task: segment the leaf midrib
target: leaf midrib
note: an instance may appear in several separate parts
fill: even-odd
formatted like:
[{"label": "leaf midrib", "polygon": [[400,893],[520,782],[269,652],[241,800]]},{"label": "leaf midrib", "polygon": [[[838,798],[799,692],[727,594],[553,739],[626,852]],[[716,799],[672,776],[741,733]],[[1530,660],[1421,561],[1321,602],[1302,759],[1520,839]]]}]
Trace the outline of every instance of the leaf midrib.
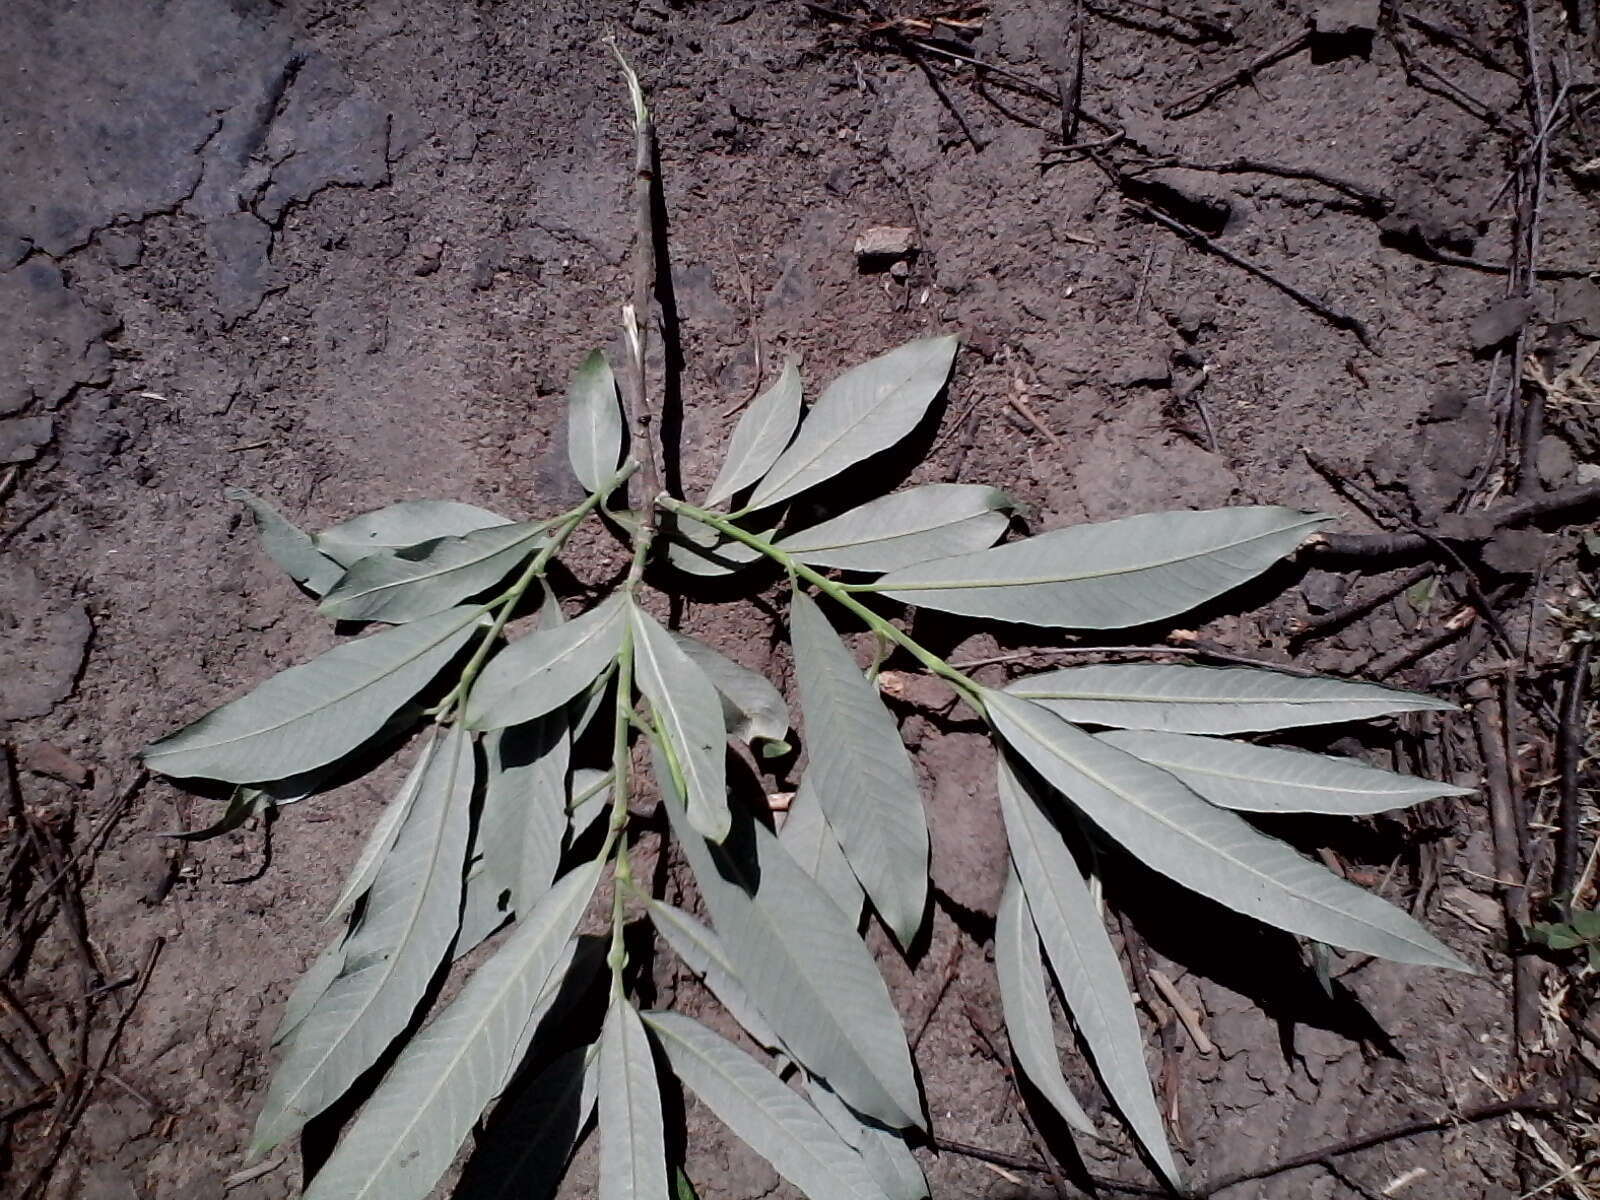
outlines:
[{"label": "leaf midrib", "polygon": [[[1185,842],[1205,850],[1238,868],[1255,879],[1263,881],[1272,888],[1290,895],[1300,902],[1334,913],[1377,933],[1415,947],[1435,961],[1439,956],[1432,948],[1404,934],[1384,929],[1359,916],[1314,897],[1244,861],[1228,850],[1204,841],[1169,818],[1141,803],[1139,799],[1114,786],[1091,768],[1084,766],[1056,751],[1048,740],[1030,723],[1013,716],[1046,752],[1118,799],[1180,836]],[[1127,754],[1106,742],[1107,748]],[[1209,804],[1201,797],[1195,796],[1203,804]],[[1129,754],[1129,758],[1139,761],[1136,756]]]},{"label": "leaf midrib", "polygon": [[233,736],[190,745],[181,745],[165,751],[153,750],[145,755],[146,761],[170,755],[220,748],[278,731],[318,715],[344,702],[358,693],[398,673],[459,633],[467,625],[477,620],[486,610],[483,606],[473,606],[472,615],[378,675],[367,678],[328,700],[275,725],[266,725]]},{"label": "leaf midrib", "polygon": [[[922,364],[918,364],[886,390],[874,398],[846,425],[835,435],[821,443],[818,448],[809,458],[793,467],[785,477],[778,479],[770,472],[750,500],[751,506],[765,506],[775,502],[794,481],[816,465],[823,457],[854,434],[858,428],[879,412],[898,393],[904,390],[911,378],[917,374]],[[773,471],[782,464],[782,457],[794,451],[796,443],[792,443],[774,465]],[[807,421],[815,417],[815,407],[807,417]],[[806,428],[802,424],[799,436],[804,437]],[[826,397],[826,391],[818,406]]]},{"label": "leaf midrib", "polygon": [[445,826],[450,818],[451,802],[461,770],[461,751],[464,746],[470,753],[470,740],[463,736],[454,748],[449,777],[441,784],[444,795],[433,824],[428,864],[422,884],[404,893],[412,899],[402,932],[382,961],[381,975],[326,1045],[309,1070],[303,1073],[300,1085],[289,1096],[281,1108],[285,1114],[297,1110],[292,1100],[305,1092],[368,1014],[407,960],[404,950],[421,924],[421,914],[426,909],[439,873]]},{"label": "leaf midrib", "polygon": [[[1161,569],[1222,553],[1292,531],[1298,528],[1323,523],[1324,518],[1306,521],[1212,546],[1180,556],[1111,569],[1073,574],[1018,578],[912,582],[903,584],[887,579],[881,581],[882,590],[890,593],[919,591],[1022,587],[1081,582]],[[1027,545],[1026,540],[975,552],[964,557],[969,559]]]},{"label": "leaf midrib", "polygon": [[[399,579],[394,579],[370,585],[362,590],[354,590],[343,595],[330,594],[322,600],[324,605],[331,604],[342,606],[358,600],[367,600],[373,597],[383,598],[385,592],[421,584],[453,573],[467,570],[499,556],[524,547],[529,542],[537,540],[550,526],[550,522],[533,522],[523,535],[496,549],[484,551],[476,556],[452,565],[438,567]],[[463,541],[485,531],[473,531],[460,537]],[[381,557],[381,553],[362,561],[370,561]],[[503,527],[488,527],[495,530]]]}]

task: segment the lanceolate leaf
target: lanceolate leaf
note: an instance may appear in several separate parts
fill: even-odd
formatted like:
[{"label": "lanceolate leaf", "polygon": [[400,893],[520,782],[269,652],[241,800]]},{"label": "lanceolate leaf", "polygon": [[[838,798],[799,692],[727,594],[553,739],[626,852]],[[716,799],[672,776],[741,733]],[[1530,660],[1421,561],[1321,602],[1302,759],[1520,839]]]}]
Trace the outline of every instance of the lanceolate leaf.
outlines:
[{"label": "lanceolate leaf", "polygon": [[1336,946],[1410,963],[1471,970],[1407,914],[1303,857],[1287,845],[1257,831],[1236,814],[1207,803],[1174,776],[1080,730],[1047,709],[1003,692],[984,692],[990,720],[1010,747],[1115,841],[1158,872],[1226,906],[1267,923]]},{"label": "lanceolate leaf", "polygon": [[568,436],[569,456],[574,473],[581,484],[591,492],[597,491],[617,470],[622,448],[622,417],[613,374],[603,354],[598,350],[591,353],[573,375],[567,396]]},{"label": "lanceolate leaf", "polygon": [[671,1012],[653,1012],[646,1017],[680,1080],[733,1132],[767,1160],[779,1174],[813,1200],[884,1200],[857,1152],[843,1142],[809,1103],[743,1052],[692,1019]]},{"label": "lanceolate leaf", "polygon": [[[1097,1131],[1068,1086],[1060,1066],[1044,965],[1040,954],[1039,937],[1020,882],[1014,870],[1010,873],[1000,904],[995,935],[995,962],[1006,1026],[1018,1066],[1064,1119],[1092,1137]],[[1107,986],[1126,991],[1119,974]],[[1075,873],[1077,867],[1069,865],[1063,869]],[[1024,838],[1032,832],[1026,829],[1020,832]],[[1148,1080],[1141,1087],[1148,1094]]]},{"label": "lanceolate leaf", "polygon": [[454,1002],[410,1041],[304,1195],[304,1200],[420,1200],[429,1195],[488,1102],[500,1090],[507,1060],[512,1055],[531,1008],[545,988],[591,898],[601,866],[595,861],[569,872],[520,923],[499,950],[469,978]]},{"label": "lanceolate leaf", "polygon": [[265,815],[275,807],[277,802],[268,792],[257,788],[241,785],[234,788],[223,811],[211,825],[195,830],[168,831],[160,835],[178,840],[198,842],[212,839],[240,828],[250,820]]},{"label": "lanceolate leaf", "polygon": [[342,971],[346,958],[348,931],[342,928],[311,963],[297,982],[286,1002],[270,1044],[275,1047],[292,1035]]},{"label": "lanceolate leaf", "polygon": [[902,946],[909,945],[922,923],[926,903],[929,845],[926,821],[913,767],[895,722],[815,602],[796,589],[791,604],[791,630],[809,761],[806,775],[855,873],[877,909]]},{"label": "lanceolate leaf", "polygon": [[664,628],[636,606],[630,605],[633,634],[635,670],[639,688],[649,701],[656,720],[673,747],[686,786],[688,816],[693,827],[715,842],[724,839],[730,827],[726,780],[726,747],[721,703],[713,685]]},{"label": "lanceolate leaf", "polygon": [[469,695],[466,711],[468,726],[477,729],[493,729],[533,720],[559,708],[587,688],[616,657],[626,630],[627,610],[621,593],[567,623],[535,630],[500,650],[487,664]]},{"label": "lanceolate leaf", "polygon": [[340,895],[324,920],[333,921],[347,914],[352,906],[369,890],[395,841],[428,775],[429,764],[440,745],[431,730],[425,737],[413,766],[375,824]]},{"label": "lanceolate leaf", "polygon": [[876,499],[832,519],[783,538],[777,545],[809,565],[881,573],[925,561],[986,549],[1005,531],[1009,518],[1002,510],[1012,506],[1012,501],[1001,491],[980,485],[930,484]]},{"label": "lanceolate leaf", "polygon": [[[697,577],[714,578],[732,574],[762,558],[761,552],[737,540],[725,537],[712,527],[685,517],[676,519],[670,527],[671,537],[667,544],[667,560],[678,570]],[[769,529],[760,536],[770,537],[776,529]]]},{"label": "lanceolate leaf", "polygon": [[1305,812],[1339,815],[1369,815],[1441,797],[1471,794],[1471,789],[1386,771],[1352,759],[1316,754],[1294,749],[1244,744],[1216,738],[1138,730],[1117,730],[1096,735],[1101,740],[1175,775],[1203,798],[1228,809],[1261,812]]},{"label": "lanceolate leaf", "polygon": [[768,1050],[782,1050],[782,1043],[750,1000],[721,942],[714,933],[684,911],[662,901],[650,900],[648,904],[651,918],[657,930],[691,972],[697,975],[754,1040]]},{"label": "lanceolate leaf", "polygon": [[548,521],[536,521],[494,526],[461,535],[438,538],[412,546],[375,552],[359,560],[324,598],[319,609],[338,620],[403,622],[443,610],[497,583],[545,544]]},{"label": "lanceolate leaf", "polygon": [[1034,700],[1071,721],[1106,726],[1158,730],[1173,733],[1216,734],[1270,730],[1363,719],[1410,711],[1452,711],[1455,706],[1446,701],[1376,685],[1250,669],[1135,663],[1071,667],[1018,679],[1005,689],[1011,695]]},{"label": "lanceolate leaf", "polygon": [[241,783],[280,779],[335,761],[380,730],[388,718],[431,681],[468,641],[484,608],[472,606],[453,609],[412,623],[338,645],[312,661],[281,672],[247,694],[150,746],[143,755],[150,769],[172,776],[209,778]]},{"label": "lanceolate leaf", "polygon": [[697,639],[674,632],[673,641],[704,673],[721,697],[725,723],[729,736],[745,742],[761,740],[781,743],[789,728],[789,714],[782,693],[762,675],[738,663]]},{"label": "lanceolate leaf", "polygon": [[779,834],[779,841],[800,867],[817,882],[853,925],[859,920],[865,896],[862,886],[846,858],[817,798],[811,775],[808,771],[802,778],[792,798]]},{"label": "lanceolate leaf", "polygon": [[660,1097],[651,1048],[641,1020],[630,1002],[619,994],[614,994],[602,1033],[599,1051],[600,1162],[598,1200],[668,1200],[665,1147]]},{"label": "lanceolate leaf", "polygon": [[807,1079],[807,1094],[816,1109],[846,1144],[855,1149],[886,1200],[926,1200],[929,1194],[925,1175],[902,1135],[861,1117],[852,1111],[823,1083],[815,1079]]},{"label": "lanceolate leaf", "polygon": [[585,1067],[592,1047],[579,1046],[556,1057],[529,1085],[523,1093],[508,1101],[509,1108],[497,1108],[483,1145],[471,1159],[452,1200],[548,1200],[554,1194],[579,1135],[593,1110],[598,1063]]},{"label": "lanceolate leaf", "polygon": [[486,773],[482,807],[474,839],[474,863],[467,880],[461,931],[455,952],[458,957],[477,944],[512,915],[524,914],[549,886],[558,868],[567,825],[567,773],[570,757],[570,741],[564,714],[557,712],[529,724],[495,731],[484,737]]},{"label": "lanceolate leaf", "polygon": [[748,501],[751,508],[765,508],[792,497],[899,442],[917,426],[948,379],[958,340],[952,336],[916,340],[849,370],[831,383],[808,413],[795,439],[757,486]]},{"label": "lanceolate leaf", "polygon": [[669,771],[658,765],[656,774],[668,812],[727,954],[748,994],[775,1033],[810,1072],[821,1077],[855,1109],[896,1128],[920,1124],[920,1102],[905,1036],[881,975],[850,921],[788,854],[768,830],[741,812],[730,836],[721,847],[698,837],[688,826]]},{"label": "lanceolate leaf", "polygon": [[316,595],[324,594],[338,580],[341,573],[339,564],[318,551],[310,536],[284,518],[275,508],[243,488],[231,487],[225,490],[226,498],[244,504],[251,510],[263,548],[276,565],[297,582]]},{"label": "lanceolate leaf", "polygon": [[[1165,1177],[1181,1190],[1180,1172],[1170,1152],[1143,1055],[1143,1039],[1118,958],[1074,858],[1057,829],[1025,791],[1002,757],[998,767],[998,791],[1016,876],[1027,903],[1027,913],[1014,914],[1018,920],[1031,915],[1026,936],[1036,932],[1043,941],[1066,1005],[1111,1097],[1127,1123]],[[1005,1012],[1013,1037],[1018,1037],[1009,1000]],[[1048,1051],[1054,1055],[1053,1036]],[[1037,1086],[1040,1076],[1030,1074]]]},{"label": "lanceolate leaf", "polygon": [[340,523],[314,536],[313,541],[320,552],[348,567],[370,554],[387,549],[414,545],[443,537],[463,535],[478,529],[509,524],[507,518],[473,505],[451,501],[422,500],[400,502]]},{"label": "lanceolate leaf", "polygon": [[277,1145],[339,1097],[374,1062],[407,1024],[456,934],[474,774],[473,749],[469,735],[457,727],[429,761],[416,798],[394,846],[373,882],[361,921],[346,943],[344,968],[289,1039],[257,1124],[251,1152],[259,1154]]},{"label": "lanceolate leaf", "polygon": [[791,362],[784,368],[777,381],[750,404],[741,417],[730,439],[724,464],[704,503],[708,507],[717,506],[732,498],[737,492],[759,480],[773,464],[792,438],[800,417],[802,388],[798,368]]},{"label": "lanceolate leaf", "polygon": [[1274,507],[1236,507],[1209,511],[1155,513],[1055,530],[987,550],[921,563],[889,573],[873,588],[906,603],[958,614],[1040,626],[1103,629],[1128,627],[1173,617],[1229,591],[1256,576],[1290,553],[1330,517]]}]

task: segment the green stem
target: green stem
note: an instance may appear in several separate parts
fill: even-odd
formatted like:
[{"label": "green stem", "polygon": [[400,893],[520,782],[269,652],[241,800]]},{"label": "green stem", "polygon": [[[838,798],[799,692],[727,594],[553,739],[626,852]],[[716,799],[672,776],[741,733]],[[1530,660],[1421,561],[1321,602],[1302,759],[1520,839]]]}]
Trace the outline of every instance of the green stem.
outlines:
[{"label": "green stem", "polygon": [[629,462],[580,504],[558,519],[559,525],[550,539],[511,586],[490,601],[487,607],[496,611],[495,619],[463,669],[456,685],[434,710],[440,723],[447,720],[465,699],[511,615],[534,581],[544,575],[551,560],[559,554],[578,526],[639,468],[638,462]]},{"label": "green stem", "polygon": [[616,695],[613,731],[612,804],[606,846],[616,845],[611,920],[611,943],[607,959],[611,974],[611,992],[613,999],[620,1000],[623,994],[622,977],[627,961],[624,937],[625,915],[625,894],[633,882],[626,833],[631,786],[631,752],[630,735],[633,719],[634,646],[631,621],[624,633],[617,661]]},{"label": "green stem", "polygon": [[945,681],[980,714],[986,713],[980,697],[981,685],[938,655],[924,647],[889,621],[855,599],[850,586],[831,579],[803,563],[776,545],[735,525],[730,519],[663,494],[656,498],[657,504],[676,514],[712,527],[721,533],[752,548],[782,566],[794,576],[804,579],[856,616],[873,631],[904,649],[932,673]]}]

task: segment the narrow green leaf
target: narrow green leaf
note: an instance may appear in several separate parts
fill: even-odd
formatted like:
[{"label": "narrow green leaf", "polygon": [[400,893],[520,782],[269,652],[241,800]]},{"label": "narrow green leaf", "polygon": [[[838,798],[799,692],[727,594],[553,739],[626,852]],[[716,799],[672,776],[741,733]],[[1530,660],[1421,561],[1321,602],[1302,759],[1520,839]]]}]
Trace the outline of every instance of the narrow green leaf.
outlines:
[{"label": "narrow green leaf", "polygon": [[602,816],[609,810],[611,799],[610,772],[592,768],[579,768],[573,772],[572,787],[573,802],[569,806],[567,839],[569,844],[581,836]]},{"label": "narrow green leaf", "polygon": [[599,1200],[668,1200],[668,1184],[660,1095],[650,1043],[638,1014],[629,1001],[614,993],[599,1043],[599,1107],[600,1127]]},{"label": "narrow green leaf", "polygon": [[711,682],[661,625],[640,609],[630,604],[637,683],[665,736],[671,741],[687,790],[687,812],[692,826],[714,842],[724,839],[730,827],[726,779],[726,747],[721,703]]},{"label": "narrow green leaf", "polygon": [[747,994],[719,938],[709,929],[684,911],[664,902],[651,899],[647,901],[652,921],[657,930],[689,970],[701,979],[718,1000],[758,1044],[771,1051],[782,1051],[782,1042],[767,1024]]},{"label": "narrow green leaf", "polygon": [[[1067,1122],[1090,1136],[1098,1135],[1094,1125],[1073,1094],[1061,1069],[1038,934],[1019,879],[1014,869],[1009,874],[997,917],[994,955],[1004,1017],[1017,1065],[1041,1093]],[[1120,976],[1114,986],[1121,987]]]},{"label": "narrow green leaf", "polygon": [[[1015,912],[1009,939],[1015,949],[1016,925],[1026,919],[1025,936],[1042,938],[1065,1003],[1108,1091],[1130,1129],[1162,1173],[1181,1193],[1181,1173],[1170,1151],[1144,1059],[1143,1040],[1121,965],[1077,864],[1054,825],[1014,775],[1002,757],[998,765],[998,790],[1017,880],[1026,902],[1026,912]],[[1020,1037],[1013,1013],[1019,999],[1024,1010],[1030,1001],[1016,995],[1014,977],[1012,999],[1005,1000],[1007,1025],[1014,1039]],[[1048,1065],[1035,1063],[1029,1077],[1045,1091],[1040,1077],[1049,1074]],[[1051,1100],[1077,1105],[1063,1083]],[[1052,1036],[1037,1050],[1048,1053],[1060,1074]]]},{"label": "narrow green leaf", "polygon": [[1016,680],[1005,689],[1009,694],[1038,702],[1070,721],[1107,726],[1157,730],[1172,733],[1217,734],[1270,730],[1363,719],[1411,711],[1453,711],[1456,706],[1446,701],[1371,684],[1253,669],[1134,663],[1069,667]]},{"label": "narrow green leaf", "polygon": [[348,931],[341,928],[329,943],[308,966],[290,993],[270,1042],[271,1046],[276,1047],[294,1033],[341,972],[345,963],[348,938]]},{"label": "narrow green leaf", "polygon": [[470,639],[484,608],[470,605],[341,644],[309,662],[285,670],[248,693],[148,747],[143,754],[148,768],[170,776],[212,778],[240,784],[280,779],[333,762],[378,732],[390,717],[433,679]]},{"label": "narrow green leaf", "polygon": [[668,1012],[652,1012],[644,1018],[657,1037],[678,1077],[732,1132],[763,1157],[783,1177],[812,1200],[884,1200],[859,1155],[838,1136],[806,1100],[733,1045],[690,1018]]},{"label": "narrow green leaf", "polygon": [[808,755],[807,777],[849,862],[880,915],[903,947],[910,944],[923,922],[928,884],[929,837],[915,772],[896,723],[815,602],[796,588],[792,595],[790,624]]},{"label": "narrow green leaf", "polygon": [[596,1089],[597,1063],[588,1066],[590,1046],[578,1046],[558,1056],[516,1097],[508,1101],[509,1109],[497,1108],[483,1145],[470,1160],[452,1200],[549,1200],[554,1195],[572,1152],[593,1108]]},{"label": "narrow green leaf", "polygon": [[704,673],[721,697],[724,720],[729,736],[746,743],[761,740],[781,743],[790,728],[788,708],[781,692],[764,676],[736,662],[703,642],[683,634],[673,633],[674,642]]},{"label": "narrow green leaf", "polygon": [[525,913],[550,885],[558,870],[568,820],[566,808],[570,741],[564,714],[557,712],[531,723],[490,732],[484,739],[486,774],[482,806],[474,838],[474,860],[467,879],[461,930],[455,952],[459,958],[512,916]]},{"label": "narrow green leaf", "polygon": [[469,978],[449,1008],[412,1038],[304,1194],[304,1200],[421,1200],[430,1194],[489,1101],[501,1088],[507,1066],[532,1007],[545,988],[592,896],[602,864],[593,861],[568,873],[518,925],[494,955]]},{"label": "narrow green leaf", "polygon": [[228,499],[246,505],[251,511],[263,549],[279,568],[315,595],[322,595],[337,582],[341,573],[339,564],[318,551],[310,536],[282,516],[274,507],[243,488],[229,487],[224,492]]},{"label": "narrow green leaf", "polygon": [[622,416],[613,373],[602,352],[596,350],[589,355],[573,375],[567,395],[568,442],[569,458],[576,478],[590,492],[597,491],[617,470],[622,451]]},{"label": "narrow green leaf", "polygon": [[441,744],[430,731],[423,740],[416,761],[374,826],[337,900],[324,918],[324,922],[331,922],[347,914],[351,908],[370,888],[412,808],[424,782],[428,777],[428,768],[435,752]]},{"label": "narrow green leaf", "polygon": [[1042,706],[998,691],[983,693],[991,721],[1010,747],[1102,830],[1154,870],[1230,908],[1280,928],[1337,946],[1399,961],[1468,971],[1472,970],[1407,914],[1313,863],[1282,842],[1260,833],[1236,814],[1207,803],[1174,776],[1089,735]]},{"label": "narrow green leaf", "polygon": [[[724,536],[714,528],[686,517],[674,519],[668,527],[667,559],[675,568],[689,575],[704,578],[716,578],[732,574],[761,559],[762,553],[746,544]],[[762,538],[770,538],[776,527],[761,534]]]},{"label": "narrow green leaf", "polygon": [[1099,739],[1171,773],[1211,803],[1235,810],[1262,812],[1304,812],[1337,815],[1370,815],[1442,797],[1472,794],[1470,789],[1387,771],[1355,760],[1292,749],[1239,743],[1211,737],[1138,730],[1117,730],[1096,735]]},{"label": "narrow green leaf", "polygon": [[902,1135],[860,1116],[846,1105],[820,1080],[807,1078],[807,1094],[816,1109],[846,1144],[855,1149],[886,1200],[926,1200],[929,1194],[925,1175]]},{"label": "narrow green leaf", "polygon": [[915,340],[845,372],[826,388],[801,425],[799,433],[754,490],[749,502],[751,508],[765,508],[790,498],[899,442],[916,428],[947,381],[959,341],[954,335]]},{"label": "narrow green leaf", "polygon": [[678,1166],[675,1170],[674,1179],[674,1200],[699,1200],[694,1188],[687,1175],[682,1168]]},{"label": "narrow green leaf", "polygon": [[346,567],[352,566],[362,558],[382,550],[415,545],[442,537],[463,535],[478,529],[509,524],[507,518],[473,505],[453,501],[419,500],[401,502],[349,519],[313,536],[313,541],[319,551]]},{"label": "narrow green leaf", "polygon": [[224,810],[212,824],[197,830],[169,831],[159,835],[177,840],[199,842],[222,836],[241,827],[250,820],[268,814],[275,806],[275,801],[269,793],[259,789],[242,785],[234,788]]},{"label": "narrow green leaf", "polygon": [[465,534],[438,538],[412,546],[374,552],[355,563],[321,601],[320,611],[339,620],[402,623],[446,609],[502,580],[515,568],[546,544],[547,520],[493,526]]},{"label": "narrow green leaf", "polygon": [[627,610],[621,592],[569,622],[550,628],[538,629],[504,647],[489,660],[468,697],[466,707],[467,724],[473,729],[493,729],[534,720],[564,705],[587,688],[618,655],[626,628]]},{"label": "narrow green leaf", "polygon": [[714,507],[729,500],[738,492],[756,482],[767,472],[791,440],[800,418],[802,390],[800,374],[796,365],[790,362],[770,387],[749,404],[731,435],[723,466],[704,502],[705,507]]},{"label": "narrow green leaf", "polygon": [[284,1057],[272,1079],[252,1144],[252,1155],[266,1152],[292,1135],[335,1100],[376,1060],[408,1023],[456,934],[474,776],[473,749],[469,735],[457,726],[428,762],[419,791],[397,841],[374,879],[361,921],[347,941],[344,968],[285,1044]]},{"label": "narrow green leaf", "polygon": [[963,615],[1048,627],[1112,629],[1169,619],[1236,588],[1289,554],[1330,517],[1265,506],[1190,512],[1155,513],[1055,530],[993,548],[904,567],[881,578],[873,589],[905,603]]},{"label": "narrow green leaf", "polygon": [[802,776],[779,831],[779,841],[802,869],[815,880],[836,904],[853,926],[859,921],[865,897],[863,889],[847,859],[816,795],[810,772]]},{"label": "narrow green leaf", "polygon": [[918,563],[988,548],[1005,530],[1010,519],[1002,510],[1014,506],[1009,497],[995,489],[979,485],[929,484],[875,499],[839,516],[783,538],[777,545],[809,565],[858,571],[887,572]]},{"label": "narrow green leaf", "polygon": [[853,1108],[896,1128],[920,1124],[920,1099],[903,1030],[881,975],[850,921],[764,827],[739,809],[731,835],[720,845],[701,838],[689,827],[670,770],[658,763],[656,774],[663,800],[727,954],[747,992],[771,1028],[808,1071],[823,1078]]}]

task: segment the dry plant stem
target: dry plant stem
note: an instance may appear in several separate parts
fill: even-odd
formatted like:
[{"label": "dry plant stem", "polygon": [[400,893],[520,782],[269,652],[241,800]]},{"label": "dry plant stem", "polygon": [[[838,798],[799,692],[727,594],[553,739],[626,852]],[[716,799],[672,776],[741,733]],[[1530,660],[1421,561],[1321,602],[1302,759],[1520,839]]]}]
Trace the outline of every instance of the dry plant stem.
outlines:
[{"label": "dry plant stem", "polygon": [[[1542,517],[1559,516],[1569,520],[1600,506],[1600,482],[1575,485],[1499,505],[1475,514],[1484,525],[1470,538],[1454,538],[1458,541],[1483,541],[1500,529],[1526,525]],[[1436,534],[1415,533],[1376,535],[1318,534],[1307,543],[1306,550],[1319,556],[1367,560],[1416,555],[1436,550],[1445,539]]]},{"label": "dry plant stem", "polygon": [[[635,451],[640,458],[641,487],[646,498],[660,492],[662,476],[658,438],[659,416],[649,397],[645,367],[655,270],[654,191],[655,187],[653,123],[637,75],[613,40],[609,45],[625,75],[633,106],[635,141],[634,183],[635,235],[631,267],[631,300],[624,310],[624,329],[628,354],[622,389],[622,398]],[[648,542],[653,535],[657,510],[647,503],[642,511],[640,536]]]},{"label": "dry plant stem", "polygon": [[1371,612],[1401,593],[1431,577],[1435,572],[1434,564],[1426,563],[1415,567],[1388,583],[1368,597],[1353,601],[1332,611],[1297,621],[1290,636],[1293,641],[1300,641],[1319,636]]},{"label": "dry plant stem", "polygon": [[1233,252],[1194,228],[1150,206],[1134,201],[1126,201],[1130,210],[1166,227],[1200,248],[1221,258],[1279,289],[1298,303],[1336,327],[1352,332],[1364,347],[1371,349],[1373,344],[1368,328],[1360,319],[1336,309],[1287,282],[1253,261]]},{"label": "dry plant stem", "polygon": [[1531,921],[1513,769],[1506,752],[1506,729],[1499,697],[1488,680],[1469,685],[1468,696],[1475,701],[1474,718],[1484,765],[1493,839],[1495,874],[1501,885],[1501,895],[1513,956],[1513,1016],[1518,1066],[1522,1068],[1539,1032],[1537,961],[1523,951],[1522,941]]},{"label": "dry plant stem", "polygon": [[1250,82],[1257,72],[1289,57],[1310,45],[1311,37],[1309,29],[1304,29],[1265,51],[1224,78],[1190,92],[1168,105],[1163,114],[1169,118],[1180,118],[1192,115],[1226,92]]},{"label": "dry plant stem", "polygon": [[1578,786],[1585,741],[1587,707],[1586,694],[1592,643],[1584,642],[1577,647],[1561,699],[1557,754],[1560,782],[1555,864],[1551,891],[1554,895],[1565,898],[1562,903],[1569,916],[1576,901],[1574,889],[1577,880],[1581,837]]}]

